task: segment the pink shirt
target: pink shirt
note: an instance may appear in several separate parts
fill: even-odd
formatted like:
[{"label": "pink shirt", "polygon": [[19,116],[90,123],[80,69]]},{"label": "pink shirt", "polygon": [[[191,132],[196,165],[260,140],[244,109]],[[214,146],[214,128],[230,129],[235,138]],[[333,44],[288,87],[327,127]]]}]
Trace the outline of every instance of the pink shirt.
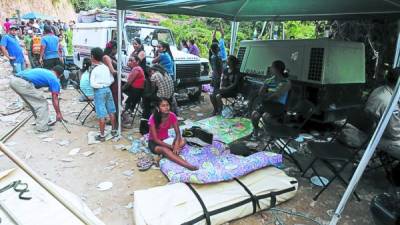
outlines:
[{"label": "pink shirt", "polygon": [[[172,112],[170,112],[169,116],[165,121],[160,124],[158,129],[156,129],[156,134],[157,132],[158,139],[163,140],[167,139],[169,137],[168,132],[169,129],[172,128],[173,125],[177,124],[178,121],[176,115]],[[155,128],[155,122],[154,117],[155,116],[151,115],[148,122],[149,126],[154,126]],[[149,140],[155,140],[150,131],[149,136]]]},{"label": "pink shirt", "polygon": [[8,33],[12,24],[11,22],[5,22],[4,24],[5,32]]}]

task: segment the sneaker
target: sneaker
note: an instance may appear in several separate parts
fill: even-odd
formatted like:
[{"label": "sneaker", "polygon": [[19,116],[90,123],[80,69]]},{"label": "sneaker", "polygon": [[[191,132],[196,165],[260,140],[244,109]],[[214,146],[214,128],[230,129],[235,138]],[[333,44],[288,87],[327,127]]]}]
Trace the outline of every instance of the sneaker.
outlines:
[{"label": "sneaker", "polygon": [[104,142],[105,140],[105,136],[103,136],[100,134],[99,134],[95,136],[95,140],[97,141]]},{"label": "sneaker", "polygon": [[111,130],[111,135],[114,137],[118,136],[118,131],[116,130]]}]

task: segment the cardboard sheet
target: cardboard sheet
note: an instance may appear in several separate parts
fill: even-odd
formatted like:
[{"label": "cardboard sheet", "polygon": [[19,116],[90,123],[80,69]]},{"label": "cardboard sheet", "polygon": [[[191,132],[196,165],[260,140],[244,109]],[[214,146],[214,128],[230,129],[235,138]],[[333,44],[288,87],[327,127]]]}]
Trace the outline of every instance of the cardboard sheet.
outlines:
[{"label": "cardboard sheet", "polygon": [[[19,200],[18,193],[11,189],[0,194],[0,201],[15,218],[17,218],[16,223],[9,218],[4,211],[0,209],[0,217],[3,219],[1,224],[14,225],[85,225],[44,189],[25,173],[21,169],[16,169],[13,171],[5,171],[0,173],[0,189],[14,181],[19,180],[24,183],[27,183],[29,191],[25,195],[33,198],[30,200]],[[77,196],[46,180],[42,179],[42,181],[48,183],[52,188],[55,191],[64,197],[64,199],[80,211],[91,223],[87,225],[105,225],[93,213]]]}]

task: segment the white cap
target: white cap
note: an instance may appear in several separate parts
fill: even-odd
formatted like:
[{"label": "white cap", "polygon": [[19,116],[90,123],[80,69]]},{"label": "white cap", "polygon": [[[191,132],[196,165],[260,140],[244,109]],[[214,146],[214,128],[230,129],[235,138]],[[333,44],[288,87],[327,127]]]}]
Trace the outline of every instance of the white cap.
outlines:
[{"label": "white cap", "polygon": [[40,28],[38,24],[33,24],[32,26],[37,29],[41,29]]},{"label": "white cap", "polygon": [[28,30],[27,32],[28,34],[32,34],[34,32],[32,30]]}]

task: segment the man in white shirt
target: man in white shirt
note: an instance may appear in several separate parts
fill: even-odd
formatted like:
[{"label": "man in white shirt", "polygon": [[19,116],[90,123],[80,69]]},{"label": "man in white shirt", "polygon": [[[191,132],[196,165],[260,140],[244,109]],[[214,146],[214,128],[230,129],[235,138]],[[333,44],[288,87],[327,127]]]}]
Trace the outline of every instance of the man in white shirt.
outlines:
[{"label": "man in white shirt", "polygon": [[100,134],[95,137],[96,140],[101,141],[105,141],[105,136],[104,132],[105,128],[105,118],[109,115],[111,121],[112,127],[111,135],[116,136],[117,134],[115,113],[116,111],[110,87],[114,80],[107,66],[101,62],[103,55],[103,50],[100,48],[93,48],[91,51],[91,60],[93,68],[90,74],[90,84],[94,91],[94,97],[95,109],[97,117],[99,121]]}]

